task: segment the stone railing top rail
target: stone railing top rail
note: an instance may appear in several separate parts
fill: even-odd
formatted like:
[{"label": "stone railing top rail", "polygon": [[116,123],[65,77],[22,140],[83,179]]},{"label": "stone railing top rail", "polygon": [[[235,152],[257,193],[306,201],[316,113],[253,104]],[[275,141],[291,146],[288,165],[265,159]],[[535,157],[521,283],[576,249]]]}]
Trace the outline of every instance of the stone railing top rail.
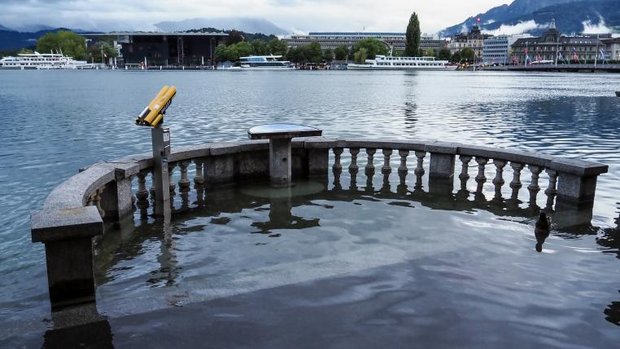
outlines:
[{"label": "stone railing top rail", "polygon": [[[421,151],[432,153],[478,157],[528,164],[578,176],[594,176],[608,172],[608,165],[575,159],[567,159],[536,153],[467,145],[452,142],[405,140],[333,139],[322,137],[310,137],[293,140],[292,147],[307,149],[352,148],[387,149],[398,150]],[[89,196],[98,189],[115,180],[131,177],[141,171],[152,167],[152,155],[146,153],[125,157],[117,161],[98,163],[91,166],[62,183],[53,190],[47,198],[43,207],[45,211],[74,209],[86,206]],[[192,159],[254,151],[262,151],[270,149],[267,140],[210,143],[202,145],[173,148],[168,161],[173,163]],[[38,233],[45,224],[38,221],[33,226],[33,240],[35,235],[41,238]],[[51,222],[56,222],[51,211],[43,216]]]},{"label": "stone railing top rail", "polygon": [[[429,142],[358,139],[331,139],[323,137],[311,137],[293,142],[293,148],[320,149],[331,148],[362,148],[425,151],[431,153],[436,153],[471,156],[475,156],[541,166],[549,169],[581,176],[599,175],[608,171],[608,166],[603,164],[581,160],[554,157],[538,153],[478,146],[465,145],[457,143],[434,141]],[[89,195],[98,188],[118,178],[127,178],[139,172],[152,166],[152,156],[148,153],[126,157],[114,162],[97,163],[62,183],[51,192],[44,204],[44,209],[57,209],[72,208],[84,206]],[[211,156],[227,155],[242,152],[264,150],[268,149],[268,141],[264,140],[252,141],[226,142],[174,148],[169,157],[169,162],[176,162]]]}]

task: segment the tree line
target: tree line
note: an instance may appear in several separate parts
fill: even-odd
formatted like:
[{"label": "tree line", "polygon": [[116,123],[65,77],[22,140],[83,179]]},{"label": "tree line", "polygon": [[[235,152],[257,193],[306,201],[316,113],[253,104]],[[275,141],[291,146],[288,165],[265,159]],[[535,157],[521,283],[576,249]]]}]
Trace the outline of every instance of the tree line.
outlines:
[{"label": "tree line", "polygon": [[[313,63],[328,63],[334,60],[342,61],[347,60],[362,63],[367,59],[373,59],[377,55],[387,55],[391,53],[396,56],[433,56],[442,60],[449,60],[454,62],[473,61],[475,54],[471,48],[465,48],[452,54],[446,47],[438,51],[430,50],[420,50],[420,35],[419,21],[415,11],[411,16],[406,31],[406,44],[404,52],[392,51],[391,47],[386,43],[373,38],[361,40],[351,47],[344,44],[333,49],[322,49],[319,43],[315,42],[299,47],[288,47],[287,43],[273,35],[255,34],[250,34],[235,30],[223,31],[212,28],[203,28],[188,32],[224,32],[228,34],[225,40],[216,47],[214,53],[214,62],[237,61],[242,57],[253,55],[281,55],[291,62],[300,64]],[[85,38],[73,32],[66,30],[47,33],[36,41],[36,50],[43,53],[52,52],[61,52],[78,60],[86,60],[90,62],[103,62],[109,57],[116,57],[117,52],[113,44],[113,37],[103,37],[99,40],[88,45]]]}]

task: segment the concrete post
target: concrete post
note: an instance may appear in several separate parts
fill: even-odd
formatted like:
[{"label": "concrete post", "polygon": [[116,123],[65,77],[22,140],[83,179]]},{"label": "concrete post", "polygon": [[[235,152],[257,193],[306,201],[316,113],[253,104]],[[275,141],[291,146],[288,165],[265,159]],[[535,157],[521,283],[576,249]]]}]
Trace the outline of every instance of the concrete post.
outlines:
[{"label": "concrete post", "polygon": [[95,288],[93,266],[92,237],[103,234],[103,223],[96,206],[87,206],[73,209],[47,210],[32,213],[32,242],[44,242],[46,251],[46,260],[49,292],[52,310],[57,310],[67,306],[95,301]]},{"label": "concrete post", "polygon": [[457,147],[448,143],[438,143],[437,144],[427,145],[424,150],[430,153],[429,178],[429,192],[439,194],[451,194],[453,190],[453,182],[455,167],[455,158]]},{"label": "concrete post", "polygon": [[272,138],[269,143],[270,161],[270,176],[271,184],[277,186],[283,186],[290,185],[292,176],[291,169],[291,140],[287,138]]},{"label": "concrete post", "polygon": [[328,174],[329,166],[329,149],[327,148],[322,149],[318,148],[312,148],[307,150],[308,164],[308,174],[311,176],[322,176]]},{"label": "concrete post", "polygon": [[207,158],[204,165],[205,181],[206,185],[209,186],[227,182],[232,182],[235,178],[235,162],[234,155],[230,154],[226,154],[228,155],[212,156]]}]

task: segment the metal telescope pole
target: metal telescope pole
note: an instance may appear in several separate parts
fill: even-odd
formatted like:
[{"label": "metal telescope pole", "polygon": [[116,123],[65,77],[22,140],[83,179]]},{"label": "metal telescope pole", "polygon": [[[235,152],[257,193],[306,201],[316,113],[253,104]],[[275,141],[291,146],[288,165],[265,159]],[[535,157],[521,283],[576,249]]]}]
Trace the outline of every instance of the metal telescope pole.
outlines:
[{"label": "metal telescope pole", "polygon": [[170,153],[170,135],[169,128],[159,127],[152,127],[151,130],[154,168],[153,179],[153,185],[155,189],[155,193],[154,216],[165,217],[170,215],[170,191],[169,180],[168,157]]}]

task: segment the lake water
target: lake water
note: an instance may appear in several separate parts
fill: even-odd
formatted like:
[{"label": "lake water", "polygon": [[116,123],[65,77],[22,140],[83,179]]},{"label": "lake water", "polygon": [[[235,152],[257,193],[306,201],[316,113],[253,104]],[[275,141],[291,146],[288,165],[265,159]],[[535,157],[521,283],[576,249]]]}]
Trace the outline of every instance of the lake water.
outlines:
[{"label": "lake water", "polygon": [[[36,329],[45,326],[49,310],[43,245],[30,243],[29,212],[40,208],[49,191],[88,164],[150,151],[150,131],[134,125],[134,119],[164,83],[175,85],[179,91],[165,119],[172,135],[172,146],[245,139],[247,128],[269,122],[286,121],[321,127],[325,136],[409,139],[433,139],[524,150],[609,164],[609,172],[599,178],[591,226],[579,231],[552,233],[547,253],[537,255],[531,246],[531,222],[500,218],[491,213],[407,208],[390,200],[369,201],[358,197],[343,201],[329,195],[309,197],[298,204],[296,215],[320,219],[324,239],[315,240],[317,226],[304,227],[302,240],[276,239],[284,260],[294,266],[325,253],[348,250],[358,240],[366,243],[382,240],[377,235],[352,233],[356,224],[384,229],[392,242],[377,250],[352,249],[349,261],[357,254],[375,256],[378,262],[353,268],[374,281],[384,276],[393,289],[406,289],[422,282],[422,303],[416,305],[415,297],[402,299],[398,318],[404,321],[402,311],[422,312],[430,329],[437,330],[450,318],[442,306],[462,307],[472,316],[461,316],[449,333],[456,336],[473,331],[467,321],[505,321],[504,327],[543,337],[540,342],[551,346],[568,347],[583,328],[581,346],[599,346],[620,339],[620,330],[606,314],[620,299],[617,220],[620,212],[620,100],[613,92],[620,89],[619,76],[610,74],[546,74],[471,72],[350,72],[344,71],[240,72],[13,71],[0,71],[0,276],[0,343],[25,323]],[[175,221],[174,231],[178,236],[175,259],[190,261],[176,274],[186,292],[201,285],[196,279],[208,274],[231,288],[241,279],[220,278],[229,271],[243,275],[249,265],[259,264],[264,272],[279,272],[269,254],[251,247],[265,242],[261,234],[248,235],[256,230],[256,223],[267,220],[268,203],[248,199],[241,191],[229,194],[233,202],[245,202],[248,209],[223,215],[211,212]],[[125,259],[118,257],[100,280],[99,299],[104,312],[114,315],[127,292],[137,299],[164,278],[153,277],[151,264],[160,260],[160,240],[147,238],[140,242],[142,252]],[[215,237],[243,251],[225,258],[223,250],[190,247],[214,244],[210,239],[185,233],[210,224],[224,235]],[[441,220],[443,230],[453,233],[447,237],[402,236],[404,227],[418,225],[431,232]],[[381,255],[398,255],[419,245],[424,246],[411,265],[409,258],[384,261]],[[383,212],[389,216],[356,223],[360,204],[368,212]],[[461,243],[453,238],[466,229],[480,231]],[[358,283],[342,296],[351,300],[361,293]],[[305,243],[314,246],[301,257],[294,255]],[[553,284],[540,295],[534,291],[547,281]],[[487,334],[503,328],[488,325],[481,328]],[[499,300],[504,296],[517,300],[519,305]],[[417,274],[416,280],[406,277],[413,269]],[[220,256],[217,260],[206,259],[205,254]],[[541,326],[550,334],[539,334]],[[521,266],[509,270],[504,265]],[[422,253],[430,248],[435,254]],[[463,286],[463,291],[449,291]]]}]

